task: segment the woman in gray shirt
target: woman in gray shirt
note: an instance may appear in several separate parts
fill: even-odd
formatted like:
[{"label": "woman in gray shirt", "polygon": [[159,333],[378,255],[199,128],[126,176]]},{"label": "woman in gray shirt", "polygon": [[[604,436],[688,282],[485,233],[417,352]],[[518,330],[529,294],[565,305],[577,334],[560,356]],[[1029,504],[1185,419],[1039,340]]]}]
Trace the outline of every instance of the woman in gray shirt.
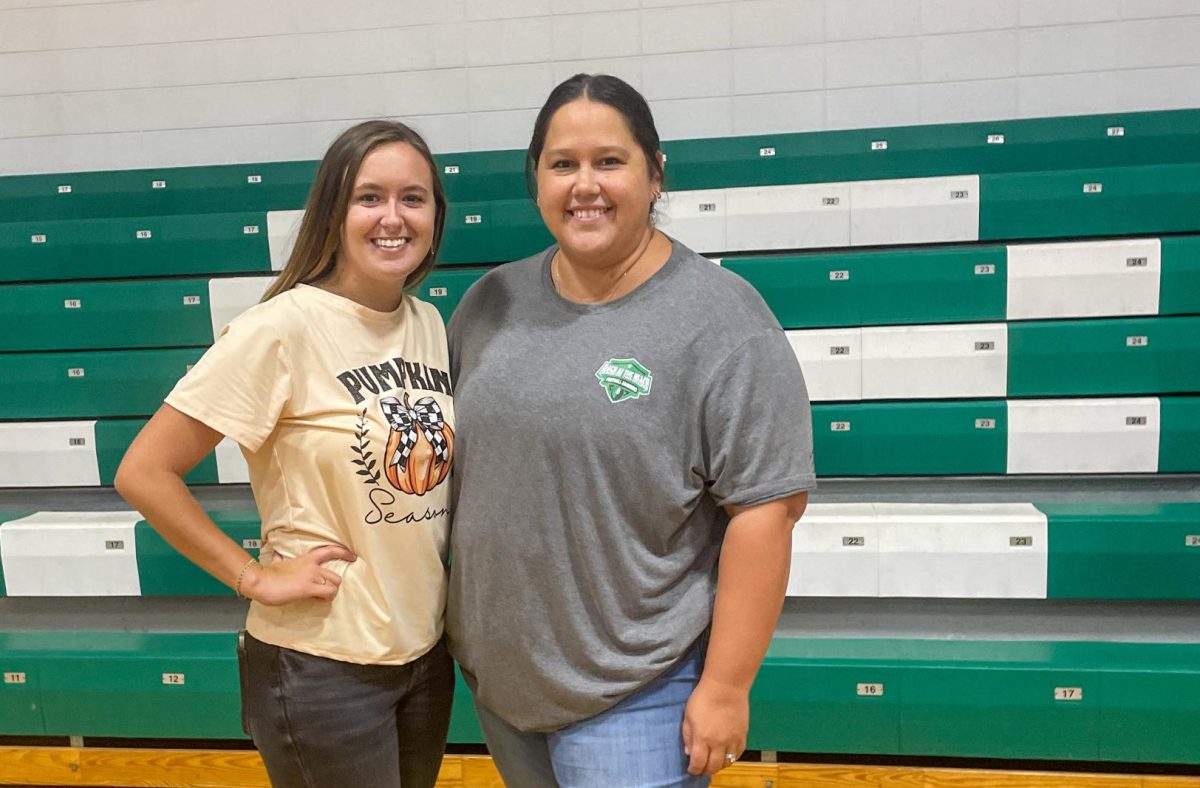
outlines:
[{"label": "woman in gray shirt", "polygon": [[737,759],[746,746],[750,686],[774,631],[788,579],[791,531],[814,485],[809,404],[799,366],[777,321],[751,286],[659,232],[651,222],[663,181],[663,158],[648,105],[636,90],[613,76],[579,74],[554,89],[538,117],[527,157],[527,176],[556,246],[525,260],[498,267],[469,290],[448,328],[460,426],[447,636],[472,688],[489,747],[506,782],[515,786],[695,786]]}]

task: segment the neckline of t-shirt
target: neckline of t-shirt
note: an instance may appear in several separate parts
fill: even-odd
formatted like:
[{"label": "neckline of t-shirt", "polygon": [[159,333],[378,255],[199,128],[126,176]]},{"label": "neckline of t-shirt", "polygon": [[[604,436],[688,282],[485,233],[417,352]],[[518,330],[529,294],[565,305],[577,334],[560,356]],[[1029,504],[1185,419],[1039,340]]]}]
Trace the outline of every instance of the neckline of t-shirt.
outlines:
[{"label": "neckline of t-shirt", "polygon": [[677,266],[682,253],[682,246],[673,238],[666,236],[671,243],[671,251],[666,262],[645,281],[633,290],[615,299],[599,303],[579,303],[563,297],[555,288],[551,272],[551,263],[554,255],[559,249],[557,244],[551,246],[544,252],[541,277],[544,288],[550,300],[565,310],[579,314],[592,314],[612,310],[645,296],[657,288],[659,284],[669,278]]},{"label": "neckline of t-shirt", "polygon": [[400,304],[395,310],[387,312],[374,310],[346,297],[336,294],[317,286],[304,283],[297,283],[296,289],[311,294],[311,298],[321,304],[358,318],[379,322],[395,322],[401,318],[406,307],[407,293],[403,297]]}]

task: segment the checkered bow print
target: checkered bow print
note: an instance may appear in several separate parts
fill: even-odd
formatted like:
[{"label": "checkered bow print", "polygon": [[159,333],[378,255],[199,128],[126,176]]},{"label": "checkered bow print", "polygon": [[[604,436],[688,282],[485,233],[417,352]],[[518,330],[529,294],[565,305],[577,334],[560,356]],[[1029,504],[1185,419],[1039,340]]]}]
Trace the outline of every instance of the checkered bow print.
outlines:
[{"label": "checkered bow print", "polygon": [[444,433],[445,421],[441,408],[432,397],[424,397],[409,408],[407,393],[403,403],[394,397],[387,397],[380,400],[381,408],[391,427],[400,437],[397,449],[389,464],[399,466],[401,470],[405,470],[413,448],[418,441],[418,428],[434,449],[435,459],[440,462],[449,462],[449,449]]}]

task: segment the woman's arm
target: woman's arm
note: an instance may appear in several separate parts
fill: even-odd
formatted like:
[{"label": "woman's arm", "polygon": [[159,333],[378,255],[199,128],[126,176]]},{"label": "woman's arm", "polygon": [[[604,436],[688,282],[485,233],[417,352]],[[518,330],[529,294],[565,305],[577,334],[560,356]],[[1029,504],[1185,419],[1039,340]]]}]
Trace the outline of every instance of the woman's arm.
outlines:
[{"label": "woman's arm", "polygon": [[119,466],[114,483],[118,492],[178,551],[232,589],[241,575],[241,594],[272,606],[307,598],[330,600],[336,595],[341,576],[320,566],[326,561],[338,559],[354,561],[356,557],[342,545],[326,545],[294,558],[272,562],[267,568],[255,563],[243,572],[253,558],[211,520],[187,487],[182,478],[216,446],[223,436],[200,421],[164,404],[136,437]]},{"label": "woman's arm", "polygon": [[740,755],[744,751],[749,723],[749,691],[767,649],[781,611],[790,570],[792,529],[807,505],[808,492],[800,493],[753,507],[725,507],[731,517],[721,549],[713,623],[704,670],[686,708],[683,729],[684,744],[690,758],[689,773],[712,775],[728,764],[726,754]]}]

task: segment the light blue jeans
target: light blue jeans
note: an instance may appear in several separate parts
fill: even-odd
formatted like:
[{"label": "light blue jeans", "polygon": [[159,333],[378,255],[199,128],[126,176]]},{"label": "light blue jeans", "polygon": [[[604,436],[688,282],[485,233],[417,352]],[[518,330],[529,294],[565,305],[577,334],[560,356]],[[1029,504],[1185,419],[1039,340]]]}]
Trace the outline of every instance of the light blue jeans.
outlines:
[{"label": "light blue jeans", "polygon": [[667,673],[599,715],[552,732],[521,732],[476,702],[476,708],[490,752],[507,786],[514,788],[706,788],[711,779],[687,774],[688,759],[684,752],[681,729],[686,704],[699,679],[703,666],[703,640]]}]

